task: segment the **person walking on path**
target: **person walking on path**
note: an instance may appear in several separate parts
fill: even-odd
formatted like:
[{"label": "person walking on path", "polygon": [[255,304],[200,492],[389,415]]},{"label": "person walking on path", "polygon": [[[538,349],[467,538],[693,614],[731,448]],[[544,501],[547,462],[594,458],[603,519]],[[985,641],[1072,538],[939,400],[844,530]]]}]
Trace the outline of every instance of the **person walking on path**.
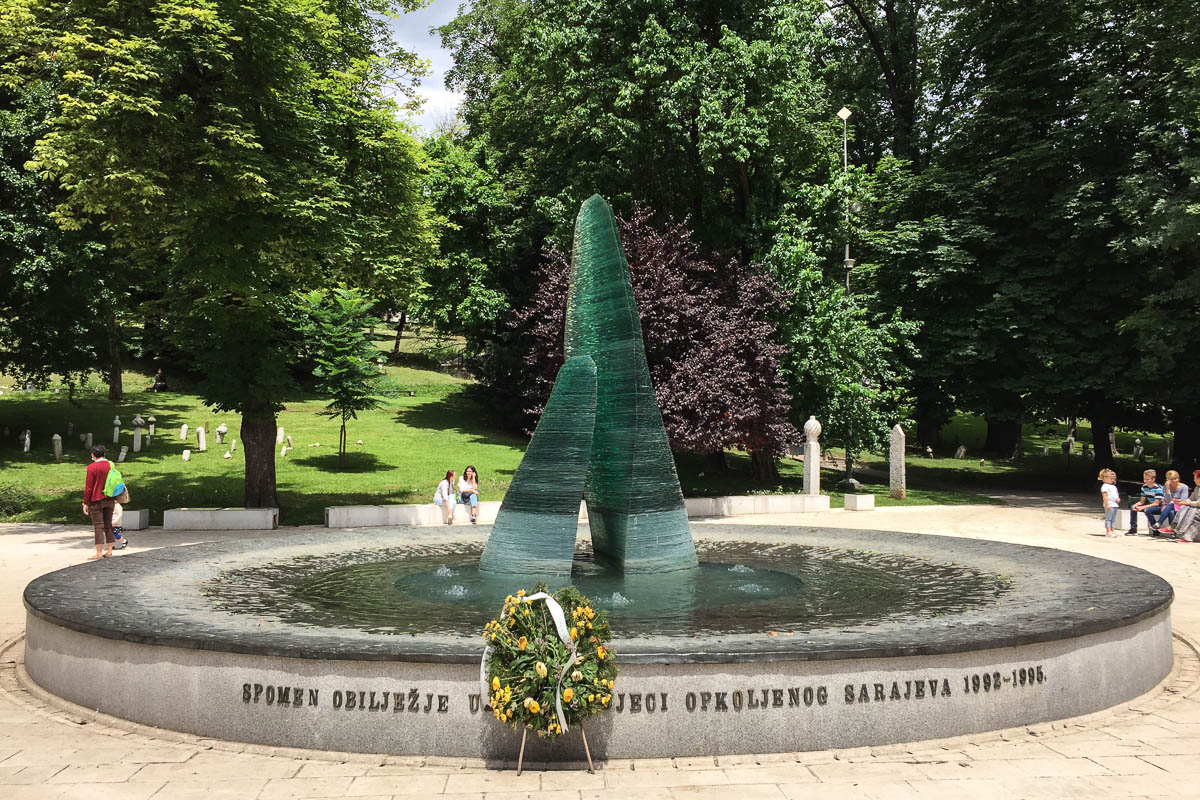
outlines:
[{"label": "person walking on path", "polygon": [[468,506],[471,524],[477,524],[479,488],[477,471],[474,466],[468,465],[459,479],[458,488],[462,503]]},{"label": "person walking on path", "polygon": [[453,524],[456,505],[456,499],[454,483],[455,479],[455,470],[447,470],[444,479],[438,484],[433,501],[442,509],[443,520],[444,524]]},{"label": "person walking on path", "polygon": [[104,495],[105,484],[111,465],[105,457],[106,451],[104,445],[95,445],[91,450],[92,463],[88,466],[85,475],[85,486],[82,507],[83,514],[90,517],[93,525],[96,553],[87,560],[95,560],[112,555],[115,538],[112,521],[115,499]]},{"label": "person walking on path", "polygon": [[1115,471],[1108,469],[1102,469],[1097,477],[1103,482],[1101,488],[1102,501],[1105,513],[1105,537],[1117,536],[1114,530],[1117,513],[1119,507],[1120,499],[1116,484],[1117,477]]}]

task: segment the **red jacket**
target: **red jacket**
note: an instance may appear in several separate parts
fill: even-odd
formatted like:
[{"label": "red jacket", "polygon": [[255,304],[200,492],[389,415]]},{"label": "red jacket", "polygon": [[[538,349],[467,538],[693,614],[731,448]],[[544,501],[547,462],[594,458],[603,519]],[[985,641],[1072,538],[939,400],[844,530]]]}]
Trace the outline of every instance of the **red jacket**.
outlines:
[{"label": "red jacket", "polygon": [[95,461],[87,467],[83,503],[88,504],[105,499],[103,491],[110,467],[109,461],[105,459]]}]

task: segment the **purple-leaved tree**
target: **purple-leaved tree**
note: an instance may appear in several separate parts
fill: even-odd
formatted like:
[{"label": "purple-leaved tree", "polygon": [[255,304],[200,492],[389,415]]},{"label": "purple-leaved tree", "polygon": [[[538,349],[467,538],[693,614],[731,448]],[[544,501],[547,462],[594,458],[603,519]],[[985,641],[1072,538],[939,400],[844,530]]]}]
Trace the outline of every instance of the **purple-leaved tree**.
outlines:
[{"label": "purple-leaved tree", "polygon": [[[749,451],[756,479],[771,480],[778,477],[776,459],[801,437],[787,417],[790,399],[779,376],[778,360],[783,350],[775,341],[775,328],[768,315],[786,304],[786,294],[760,265],[701,251],[685,223],[652,224],[653,211],[638,205],[628,218],[617,217],[618,226],[630,268],[634,294],[640,314],[649,370],[673,451],[720,455],[726,447]],[[563,329],[569,277],[568,257],[552,247],[539,267],[538,287],[529,305],[514,312],[505,339],[515,355],[492,388],[522,398],[526,429],[532,429],[563,360]]]}]

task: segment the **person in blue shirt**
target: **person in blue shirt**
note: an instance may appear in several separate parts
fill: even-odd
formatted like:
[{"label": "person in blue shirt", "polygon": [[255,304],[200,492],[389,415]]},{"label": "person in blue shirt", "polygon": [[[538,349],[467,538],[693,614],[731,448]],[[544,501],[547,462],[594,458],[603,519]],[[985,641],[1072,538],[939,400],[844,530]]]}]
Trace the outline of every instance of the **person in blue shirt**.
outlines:
[{"label": "person in blue shirt", "polygon": [[1145,513],[1151,537],[1158,535],[1156,524],[1163,509],[1163,499],[1164,491],[1162,486],[1156,482],[1156,470],[1151,469],[1144,471],[1143,478],[1144,483],[1131,508],[1130,523],[1131,527],[1125,535],[1137,535],[1137,520],[1139,511]]}]

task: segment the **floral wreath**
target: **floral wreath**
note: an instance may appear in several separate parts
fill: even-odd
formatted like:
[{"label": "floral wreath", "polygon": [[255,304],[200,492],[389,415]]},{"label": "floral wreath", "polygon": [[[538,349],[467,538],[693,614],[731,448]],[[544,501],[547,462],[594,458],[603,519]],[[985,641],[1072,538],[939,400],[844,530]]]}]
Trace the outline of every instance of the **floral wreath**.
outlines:
[{"label": "floral wreath", "polygon": [[609,707],[617,670],[611,649],[607,645],[611,638],[606,611],[596,612],[587,598],[571,586],[549,595],[544,584],[538,584],[530,595],[524,589],[506,597],[500,617],[485,624],[483,636],[487,642],[481,663],[481,678],[494,718],[512,728],[532,730],[540,737],[552,739]]}]

